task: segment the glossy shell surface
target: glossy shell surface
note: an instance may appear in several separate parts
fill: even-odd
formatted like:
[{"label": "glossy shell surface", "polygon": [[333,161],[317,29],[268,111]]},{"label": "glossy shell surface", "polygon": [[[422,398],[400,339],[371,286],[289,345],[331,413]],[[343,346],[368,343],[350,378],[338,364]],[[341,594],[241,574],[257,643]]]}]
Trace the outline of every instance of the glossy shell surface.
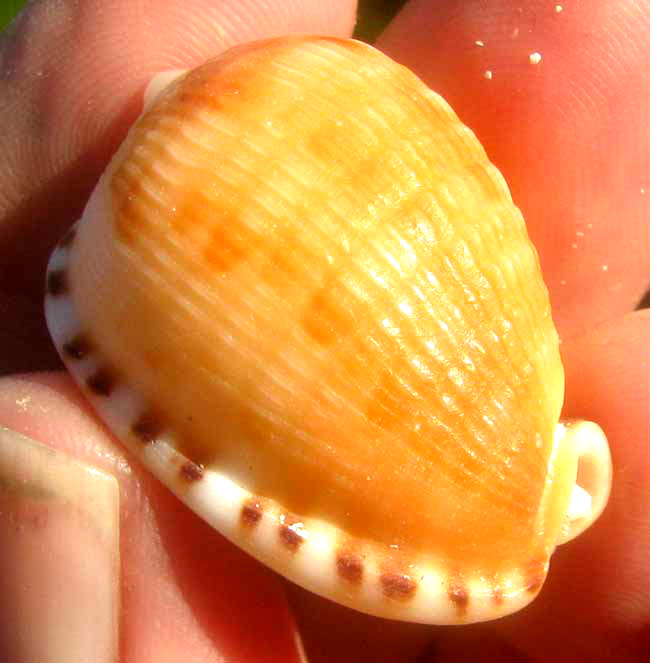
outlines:
[{"label": "glossy shell surface", "polygon": [[444,101],[409,71],[360,42],[321,38],[284,38],[238,47],[172,82],[138,120],[102,178],[80,222],[59,245],[49,267],[46,311],[52,335],[67,365],[104,420],[141,460],[190,506],[232,540],[287,577],[323,595],[360,610],[392,618],[443,623],[483,620],[506,614],[525,605],[541,587],[566,514],[576,476],[576,459],[555,433],[563,397],[563,373],[547,293],[525,225],[502,178],[474,136]]}]

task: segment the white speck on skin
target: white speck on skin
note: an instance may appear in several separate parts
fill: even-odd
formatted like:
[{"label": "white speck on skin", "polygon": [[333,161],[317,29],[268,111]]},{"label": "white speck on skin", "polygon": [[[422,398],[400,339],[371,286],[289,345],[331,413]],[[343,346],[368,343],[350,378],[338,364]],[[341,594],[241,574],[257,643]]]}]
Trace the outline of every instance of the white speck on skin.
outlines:
[{"label": "white speck on skin", "polygon": [[[226,31],[223,26],[221,26],[218,22],[216,25],[216,32],[218,37],[222,40],[226,40],[227,36],[228,36]],[[211,29],[215,29],[214,27]]]},{"label": "white speck on skin", "polygon": [[476,46],[481,47],[483,47],[485,45],[483,41],[481,40],[477,40],[474,42]]},{"label": "white speck on skin", "polygon": [[607,264],[603,264],[602,267],[602,271],[606,272],[607,270],[608,272],[608,266]]},{"label": "white speck on skin", "polygon": [[559,4],[556,4],[554,8],[556,13],[560,14],[563,10],[563,6]]},{"label": "white speck on skin", "polygon": [[562,286],[566,286],[567,282],[565,279],[563,279],[560,281],[560,285]]},{"label": "white speck on skin", "polygon": [[542,59],[542,55],[538,52],[534,52],[529,55],[529,62],[534,65],[536,65],[540,63]]},{"label": "white speck on skin", "polygon": [[584,237],[585,235],[585,233],[581,231],[576,231],[576,236],[580,237]]},{"label": "white speck on skin", "polygon": [[645,195],[645,188],[643,187],[640,188],[640,193],[641,195]]},{"label": "white speck on skin", "polygon": [[516,39],[519,35],[519,28],[517,27],[515,28],[514,28],[511,34],[511,39]]},{"label": "white speck on skin", "polygon": [[31,401],[31,396],[28,395],[15,401],[17,406],[23,411],[27,411],[28,406]]},{"label": "white speck on skin", "polygon": [[593,227],[593,225],[594,224],[591,223],[587,224],[587,228],[590,229],[594,228]]},{"label": "white speck on skin", "polygon": [[483,75],[484,78],[488,80],[492,80],[493,75],[491,70],[486,70]]}]

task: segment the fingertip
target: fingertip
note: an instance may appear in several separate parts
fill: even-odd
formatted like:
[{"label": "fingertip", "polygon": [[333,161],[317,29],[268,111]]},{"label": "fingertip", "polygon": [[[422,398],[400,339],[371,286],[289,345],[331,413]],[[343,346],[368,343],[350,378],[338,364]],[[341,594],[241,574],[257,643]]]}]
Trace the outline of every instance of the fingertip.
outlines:
[{"label": "fingertip", "polygon": [[48,661],[54,657],[69,661],[93,660],[99,663],[110,663],[116,659],[119,604],[119,498],[117,482],[113,476],[78,462],[68,455],[54,450],[0,426],[0,530],[2,541],[0,557],[0,592],[4,598],[0,605],[0,658],[4,661]]}]

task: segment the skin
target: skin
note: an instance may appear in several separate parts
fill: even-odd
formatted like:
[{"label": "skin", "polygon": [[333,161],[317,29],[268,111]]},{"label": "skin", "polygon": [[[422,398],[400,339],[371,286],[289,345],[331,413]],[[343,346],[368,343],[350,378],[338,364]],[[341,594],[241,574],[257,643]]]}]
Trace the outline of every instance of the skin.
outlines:
[{"label": "skin", "polygon": [[[57,237],[77,218],[95,181],[138,111],[145,82],[157,71],[191,66],[237,43],[293,31],[350,36],[354,22],[354,1],[209,0],[63,0],[33,2],[0,43],[0,230],[0,334],[4,379],[0,380],[0,423],[116,474],[121,486],[123,596],[120,651],[122,663],[183,661],[299,661],[295,642],[298,627],[311,661],[612,661],[643,661],[650,655],[650,456],[646,441],[650,415],[650,311],[635,309],[648,285],[650,270],[650,128],[644,117],[650,104],[650,80],[647,75],[650,0],[566,0],[560,13],[547,1],[413,0],[380,38],[378,46],[413,69],[447,99],[477,135],[504,174],[525,217],[550,291],[567,374],[566,416],[579,416],[599,422],[609,436],[614,466],[613,492],[606,513],[590,531],[555,553],[547,582],[538,599],[521,613],[490,624],[445,628],[388,622],[358,614],[289,586],[211,531],[134,462],[95,420],[64,373],[9,375],[59,366],[43,327],[41,291],[46,258]],[[528,61],[533,51],[543,55],[539,65]]]}]

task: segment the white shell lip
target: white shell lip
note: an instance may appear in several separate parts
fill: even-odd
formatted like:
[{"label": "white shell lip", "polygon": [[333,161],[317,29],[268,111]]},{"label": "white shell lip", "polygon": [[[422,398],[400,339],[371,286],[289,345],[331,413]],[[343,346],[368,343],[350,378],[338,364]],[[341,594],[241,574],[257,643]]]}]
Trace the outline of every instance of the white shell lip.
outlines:
[{"label": "white shell lip", "polygon": [[[420,565],[391,574],[379,560],[364,554],[342,559],[340,542],[346,538],[344,533],[328,523],[314,519],[291,520],[278,504],[266,499],[260,500],[215,468],[198,466],[176,450],[173,436],[165,431],[146,444],[134,434],[132,425],[144,412],[144,402],[128,385],[121,383],[95,391],[87,385],[101,373],[102,359],[74,340],[82,337],[83,329],[72,299],[68,294],[65,278],[70,252],[74,250],[74,226],[51,255],[48,267],[48,293],[45,300],[46,320],[55,345],[66,366],[100,417],[137,457],[191,509],[231,541],[282,575],[315,593],[357,610],[389,619],[432,624],[462,624],[495,619],[519,610],[533,599],[541,587],[546,569],[532,581],[518,572],[500,583],[498,588],[487,578],[452,579],[443,571],[433,566]],[[283,537],[287,530],[293,534]]]},{"label": "white shell lip", "polygon": [[594,422],[579,420],[558,423],[556,435],[567,435],[575,447],[578,460],[578,470],[575,484],[568,510],[566,522],[557,543],[563,544],[579,536],[595,522],[603,512],[609,499],[613,474],[611,455],[606,436],[602,429]]},{"label": "white shell lip", "polygon": [[188,71],[187,69],[175,69],[160,72],[151,79],[144,92],[143,103],[143,112],[146,112],[166,88]]}]

